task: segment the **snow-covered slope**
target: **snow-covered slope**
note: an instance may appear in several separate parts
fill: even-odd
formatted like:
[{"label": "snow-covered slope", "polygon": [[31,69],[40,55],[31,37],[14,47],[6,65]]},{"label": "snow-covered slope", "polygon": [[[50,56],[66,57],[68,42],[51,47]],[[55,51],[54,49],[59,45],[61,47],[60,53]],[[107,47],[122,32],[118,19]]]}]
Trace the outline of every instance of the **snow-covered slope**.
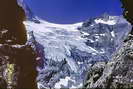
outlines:
[{"label": "snow-covered slope", "polygon": [[[38,68],[39,74],[37,79],[39,88],[46,87],[64,88],[69,87],[73,88],[82,86],[82,84],[86,74],[86,72],[91,65],[98,61],[108,61],[111,57],[111,56],[116,50],[116,49],[120,47],[120,44],[131,28],[131,25],[124,19],[120,16],[107,16],[105,17],[101,17],[88,20],[89,21],[73,24],[66,24],[68,25],[50,23],[46,21],[39,19],[40,23],[36,23],[33,21],[26,21],[25,23],[28,33],[33,32],[33,35],[38,44],[37,45],[40,49],[38,50],[42,52],[41,58],[43,54],[43,60],[44,64],[42,68]],[[42,46],[41,48],[39,47]]]},{"label": "snow-covered slope", "polygon": [[26,13],[28,19],[25,23],[27,29],[29,41],[27,42],[32,44],[38,55],[38,68],[37,68],[39,72],[37,80],[39,89],[40,88],[54,88],[52,87],[59,88],[76,88],[82,86],[84,80],[90,66],[94,64],[95,62],[100,61],[108,61],[116,50],[120,47],[122,42],[125,38],[126,34],[127,35],[131,28],[131,26],[123,17],[119,16],[110,16],[105,14],[102,16],[96,18],[92,18],[84,22],[73,24],[65,24],[67,25],[60,24],[56,24],[48,22],[36,17],[27,5],[24,0],[18,0],[19,5],[23,7]]}]

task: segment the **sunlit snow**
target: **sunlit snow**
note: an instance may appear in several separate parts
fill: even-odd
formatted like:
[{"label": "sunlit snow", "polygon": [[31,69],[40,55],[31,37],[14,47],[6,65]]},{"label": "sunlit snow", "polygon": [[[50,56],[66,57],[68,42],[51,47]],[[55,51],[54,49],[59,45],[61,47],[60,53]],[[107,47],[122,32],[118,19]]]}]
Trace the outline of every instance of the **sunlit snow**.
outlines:
[{"label": "sunlit snow", "polygon": [[[44,53],[45,59],[50,60],[52,60],[56,62],[61,62],[65,59],[66,60],[68,65],[67,66],[70,75],[68,76],[62,76],[65,78],[61,78],[57,76],[61,75],[57,73],[56,77],[55,77],[57,82],[50,86],[57,88],[67,87],[74,88],[81,87],[83,83],[83,78],[85,78],[84,74],[87,70],[89,66],[90,62],[94,61],[109,60],[109,56],[111,57],[112,52],[114,52],[118,46],[119,42],[122,42],[123,37],[128,33],[127,29],[131,29],[129,28],[127,22],[121,18],[121,20],[118,19],[118,17],[111,17],[110,15],[109,19],[98,18],[94,20],[94,24],[93,22],[90,26],[84,28],[84,26],[81,30],[77,29],[82,26],[83,23],[69,24],[56,24],[45,21],[38,18],[40,22],[41,23],[36,23],[32,21],[27,21],[23,23],[26,25],[27,31],[28,32],[34,31],[33,32],[34,37],[35,35],[35,40],[44,47]],[[107,27],[111,25],[114,25],[117,27],[114,29],[110,29],[113,31],[108,31],[111,30]],[[39,82],[37,87],[48,87]],[[102,25],[103,27],[104,28],[100,29],[99,23],[103,24],[107,24],[106,25]],[[55,67],[55,71],[61,70]],[[119,27],[121,29],[122,27],[123,31],[119,31]],[[52,68],[47,71],[51,70],[52,69],[54,72],[53,66]],[[50,78],[54,80],[54,76]],[[125,24],[125,26],[123,29],[123,24]],[[68,83],[73,83],[69,87],[70,84]],[[119,25],[115,25],[115,24],[119,23]],[[53,83],[52,81],[48,84]],[[92,30],[90,32],[90,29],[94,29]],[[28,37],[29,39],[29,34]]]}]

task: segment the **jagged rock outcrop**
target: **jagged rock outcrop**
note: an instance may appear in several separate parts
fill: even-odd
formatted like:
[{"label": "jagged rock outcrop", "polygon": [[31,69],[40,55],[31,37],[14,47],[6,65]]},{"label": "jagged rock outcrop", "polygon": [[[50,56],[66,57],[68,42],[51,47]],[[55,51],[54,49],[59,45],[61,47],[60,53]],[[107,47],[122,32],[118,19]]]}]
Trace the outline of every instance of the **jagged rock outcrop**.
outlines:
[{"label": "jagged rock outcrop", "polygon": [[87,76],[87,81],[85,83],[84,87],[89,88],[133,88],[133,58],[132,60],[133,56],[132,52],[133,46],[133,40],[129,40],[131,41],[125,42],[123,46],[114,57],[113,60],[112,60],[109,62],[107,64],[103,62],[104,63],[98,63],[96,64],[92,67],[91,68]]},{"label": "jagged rock outcrop", "polygon": [[36,67],[36,57],[37,57],[36,53],[33,49],[30,44],[26,44],[27,40],[27,37],[25,27],[23,23],[23,22],[25,19],[25,14],[22,8],[18,5],[16,0],[1,0],[0,3],[0,13],[1,11],[0,18],[0,89],[37,89],[36,78],[37,74]]},{"label": "jagged rock outcrop", "polygon": [[[128,35],[123,44],[123,45],[117,52],[113,57],[112,60],[107,63],[103,62],[102,63],[100,62],[95,64],[91,67],[89,71],[85,82],[83,88],[104,88],[108,89],[113,88],[133,88],[133,37],[132,30]],[[132,20],[133,15],[132,12],[133,6],[130,4],[132,3],[131,0],[121,0],[123,3],[125,9],[125,13],[124,14],[128,21],[132,24],[133,18]]]}]

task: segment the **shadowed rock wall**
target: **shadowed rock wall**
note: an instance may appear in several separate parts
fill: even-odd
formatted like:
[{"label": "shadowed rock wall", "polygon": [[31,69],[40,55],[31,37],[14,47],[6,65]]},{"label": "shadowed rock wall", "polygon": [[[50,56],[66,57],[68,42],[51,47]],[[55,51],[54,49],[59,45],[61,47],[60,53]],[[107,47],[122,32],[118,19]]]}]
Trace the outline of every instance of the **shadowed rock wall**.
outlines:
[{"label": "shadowed rock wall", "polygon": [[23,22],[25,19],[25,14],[23,9],[18,5],[16,0],[0,0],[0,89],[37,89],[36,76],[37,76],[36,65],[36,53],[29,44],[25,44],[27,40],[26,30],[24,25]]},{"label": "shadowed rock wall", "polygon": [[25,19],[25,14],[23,9],[18,5],[16,0],[1,0],[0,3],[0,30],[6,29],[8,32],[7,36],[9,37],[5,38],[5,40],[9,39],[13,41],[11,43],[25,44],[27,40],[26,32],[25,27],[23,23],[23,22]]}]

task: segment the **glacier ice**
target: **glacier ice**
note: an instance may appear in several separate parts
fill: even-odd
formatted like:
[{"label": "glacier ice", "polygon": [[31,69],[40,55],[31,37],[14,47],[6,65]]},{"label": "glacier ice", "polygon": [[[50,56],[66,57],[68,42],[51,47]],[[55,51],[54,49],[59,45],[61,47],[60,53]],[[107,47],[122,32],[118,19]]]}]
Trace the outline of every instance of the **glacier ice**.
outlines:
[{"label": "glacier ice", "polygon": [[[125,38],[128,33],[131,29],[131,25],[121,16],[110,16],[106,14],[102,16],[95,18],[91,18],[84,22],[82,22],[74,24],[56,24],[48,22],[37,17],[33,13],[27,5],[24,0],[18,0],[19,5],[23,7],[26,13],[28,21],[24,22],[26,26],[28,35],[28,44],[31,44],[33,48],[37,51],[39,61],[38,64],[39,67],[37,68],[39,72],[37,79],[38,84],[38,88],[42,89],[47,88],[77,88],[82,86],[83,85],[83,81],[90,66],[91,66],[98,61],[108,61],[115,52],[121,45],[122,42]],[[64,83],[61,82],[63,81]]]},{"label": "glacier ice", "polygon": [[[43,68],[39,70],[39,74],[37,79],[38,83],[39,88],[43,87],[48,88],[56,87],[54,88],[81,87],[77,85],[82,85],[86,74],[86,72],[91,65],[98,61],[108,61],[111,57],[112,54],[121,46],[120,44],[124,39],[124,38],[128,33],[130,30],[131,26],[123,17],[119,16],[111,16],[107,19],[103,18],[97,18],[89,20],[85,22],[82,22],[74,24],[56,24],[48,22],[38,18],[39,22],[41,23],[37,23],[33,21],[29,21],[24,22],[26,26],[28,33],[33,31],[33,34],[37,43],[44,47],[38,50],[42,50],[42,56],[44,56],[43,60],[45,64]],[[66,83],[61,83],[63,81]]]}]

